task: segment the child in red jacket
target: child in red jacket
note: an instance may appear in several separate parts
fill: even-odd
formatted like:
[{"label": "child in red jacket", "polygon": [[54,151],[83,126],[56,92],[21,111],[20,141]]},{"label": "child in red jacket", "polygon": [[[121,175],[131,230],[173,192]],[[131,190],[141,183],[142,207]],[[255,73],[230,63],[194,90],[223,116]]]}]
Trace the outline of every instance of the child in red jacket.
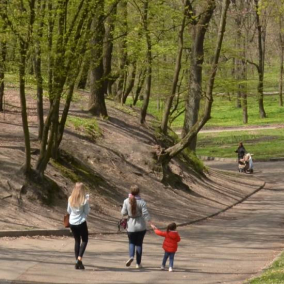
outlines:
[{"label": "child in red jacket", "polygon": [[161,269],[164,270],[168,257],[169,259],[169,271],[171,272],[173,271],[173,267],[175,252],[177,251],[178,243],[181,239],[177,231],[176,230],[176,223],[172,223],[167,226],[167,231],[165,232],[159,230],[153,225],[151,225],[151,226],[157,235],[165,237],[165,239],[163,243],[163,248],[165,251],[164,257],[162,263]]}]

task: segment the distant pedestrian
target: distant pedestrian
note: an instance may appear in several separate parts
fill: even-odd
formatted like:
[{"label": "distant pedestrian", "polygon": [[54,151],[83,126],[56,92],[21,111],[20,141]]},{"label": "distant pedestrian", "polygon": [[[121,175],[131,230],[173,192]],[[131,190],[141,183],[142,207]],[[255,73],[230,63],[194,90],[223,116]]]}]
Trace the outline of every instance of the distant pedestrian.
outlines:
[{"label": "distant pedestrian", "polygon": [[150,216],[147,209],[146,203],[139,195],[140,191],[138,185],[133,185],[130,189],[130,193],[127,199],[124,200],[123,206],[121,212],[122,216],[128,216],[127,227],[127,231],[129,242],[129,258],[126,263],[126,267],[130,266],[134,259],[135,251],[136,249],[136,268],[140,268],[142,267],[141,263],[144,237],[146,233],[146,221],[150,222]]},{"label": "distant pedestrian", "polygon": [[68,200],[68,204],[67,211],[70,215],[69,219],[70,227],[72,231],[75,241],[75,258],[76,260],[75,269],[85,269],[82,260],[88,241],[88,231],[87,224],[86,220],[90,210],[89,201],[89,196],[85,194],[85,191],[83,183],[78,183],[77,181],[71,195]]},{"label": "distant pedestrian", "polygon": [[238,154],[238,161],[239,161],[244,158],[245,152],[246,154],[246,149],[244,147],[242,142],[240,142],[238,147],[236,151],[234,152]]},{"label": "distant pedestrian", "polygon": [[176,231],[177,225],[176,227],[176,223],[172,223],[167,226],[167,231],[161,231],[157,229],[158,228],[153,225],[150,226],[154,229],[155,233],[160,236],[165,237],[165,239],[163,243],[163,248],[165,252],[164,255],[161,268],[163,270],[165,270],[166,263],[168,258],[169,258],[169,272],[173,272],[174,259],[178,246],[178,241],[179,243],[181,239],[178,232]]}]

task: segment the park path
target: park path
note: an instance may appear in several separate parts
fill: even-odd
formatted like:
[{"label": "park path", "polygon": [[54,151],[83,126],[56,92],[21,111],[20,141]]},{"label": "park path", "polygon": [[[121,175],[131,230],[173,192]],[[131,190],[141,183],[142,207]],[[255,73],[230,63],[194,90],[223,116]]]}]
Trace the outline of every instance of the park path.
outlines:
[{"label": "park path", "polygon": [[[216,217],[198,224],[179,228],[182,239],[175,261],[175,269],[174,273],[159,270],[162,254],[161,243],[163,239],[152,234],[147,235],[145,241],[143,260],[144,269],[138,270],[134,267],[126,268],[124,264],[127,257],[127,241],[125,235],[93,236],[90,240],[84,260],[86,271],[75,271],[73,264],[73,240],[69,238],[38,238],[0,239],[0,246],[1,255],[0,262],[0,283],[18,283],[27,284],[56,283],[178,283],[206,284],[225,283],[243,283],[247,279],[255,275],[272,262],[275,257],[283,250],[284,244],[284,171],[283,162],[275,162],[259,163],[255,162],[255,176],[267,182],[265,188],[245,201],[226,212]],[[236,164],[229,162],[218,162],[214,161],[207,164],[213,168],[236,171]]]},{"label": "park path", "polygon": [[[253,126],[235,127],[219,127],[215,128],[203,129],[199,132],[201,133],[211,133],[226,132],[245,131],[263,130],[276,129],[283,128],[283,125],[275,124],[271,124],[273,125],[263,125]],[[181,135],[182,129],[178,128],[180,129],[175,129],[174,131],[177,135]]]}]

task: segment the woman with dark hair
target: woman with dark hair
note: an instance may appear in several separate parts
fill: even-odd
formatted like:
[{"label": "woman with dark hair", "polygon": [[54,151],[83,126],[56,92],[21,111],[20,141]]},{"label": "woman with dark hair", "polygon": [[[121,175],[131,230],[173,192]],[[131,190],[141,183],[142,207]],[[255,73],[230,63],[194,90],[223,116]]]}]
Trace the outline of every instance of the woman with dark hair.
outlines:
[{"label": "woman with dark hair", "polygon": [[136,268],[141,268],[142,250],[143,243],[144,237],[146,233],[146,221],[150,222],[150,216],[147,209],[146,203],[139,195],[140,191],[138,185],[133,185],[130,189],[130,193],[128,198],[124,200],[123,206],[121,212],[122,216],[128,216],[127,227],[127,231],[129,242],[129,260],[125,263],[128,268],[134,260],[135,250],[136,252]]},{"label": "woman with dark hair", "polygon": [[242,142],[240,142],[238,147],[236,151],[234,152],[238,154],[238,161],[239,161],[244,158],[245,152],[246,154],[246,149],[244,147]]}]

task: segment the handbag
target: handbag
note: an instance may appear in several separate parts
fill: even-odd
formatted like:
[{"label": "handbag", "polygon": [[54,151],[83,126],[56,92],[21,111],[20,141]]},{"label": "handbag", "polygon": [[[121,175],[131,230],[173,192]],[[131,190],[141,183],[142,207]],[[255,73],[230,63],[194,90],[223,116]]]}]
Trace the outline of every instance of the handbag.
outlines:
[{"label": "handbag", "polygon": [[69,228],[70,227],[69,218],[70,214],[65,214],[67,215],[64,215],[63,223],[65,228]]},{"label": "handbag", "polygon": [[121,227],[122,228],[125,230],[127,227],[127,219],[123,218],[119,220],[118,223],[118,231],[121,231]]}]

